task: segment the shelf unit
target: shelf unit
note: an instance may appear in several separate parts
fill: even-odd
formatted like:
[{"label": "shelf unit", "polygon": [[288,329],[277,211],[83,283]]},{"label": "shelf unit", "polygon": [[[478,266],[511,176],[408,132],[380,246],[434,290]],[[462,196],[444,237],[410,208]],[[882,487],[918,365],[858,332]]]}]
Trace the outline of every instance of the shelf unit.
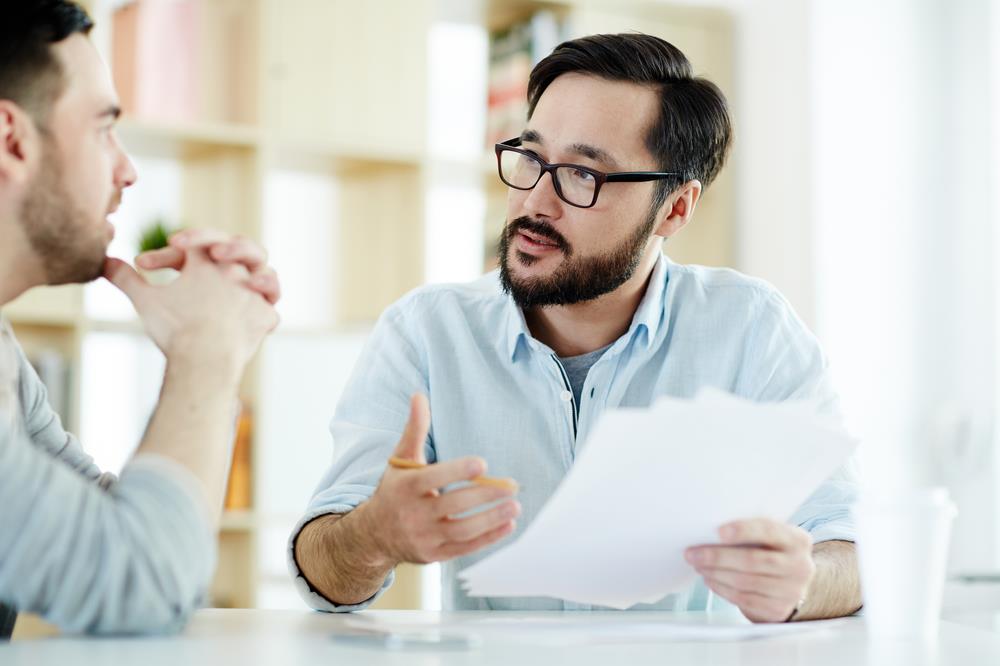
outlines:
[{"label": "shelf unit", "polygon": [[[460,158],[438,159],[428,126],[485,111],[485,71],[467,81],[452,68],[460,60],[486,63],[484,52],[448,53],[438,74],[458,88],[481,90],[482,108],[439,108],[430,103],[435,90],[428,64],[434,25],[459,24],[485,34],[546,10],[566,21],[570,35],[635,30],[661,35],[684,50],[699,72],[714,80],[733,100],[732,27],[727,13],[701,8],[681,8],[653,0],[461,1],[353,2],[346,0],[171,0],[194,8],[201,59],[195,62],[197,113],[182,118],[128,113],[119,126],[123,143],[140,164],[140,183],[124,199],[144,204],[143,173],[166,173],[177,196],[170,197],[172,223],[218,228],[263,241],[283,280],[282,324],[248,372],[240,393],[255,415],[252,449],[253,506],[225,513],[220,530],[218,575],[212,592],[215,605],[245,607],[271,603],[257,593],[267,585],[292,587],[282,569],[284,539],[331,453],[325,425],[368,328],[387,305],[435,273],[424,247],[442,239],[426,219],[435,187],[454,181],[482,200],[480,228],[453,251],[474,258],[471,274],[490,263],[489,251],[504,222],[506,196],[480,132]],[[93,301],[108,297],[109,286],[37,288],[3,310],[28,352],[55,348],[68,359],[72,371],[67,426],[79,433],[87,342],[102,334],[140,340],[141,326],[122,304],[94,313]],[[734,256],[734,184],[728,168],[705,194],[692,225],[667,247],[675,260],[718,265],[732,264]],[[93,38],[110,63],[128,62],[128,39],[116,41],[110,0],[84,2],[98,23]],[[411,608],[426,602],[420,568],[401,567],[394,588],[378,602],[381,608]],[[135,247],[118,246],[118,255],[131,257]]]}]

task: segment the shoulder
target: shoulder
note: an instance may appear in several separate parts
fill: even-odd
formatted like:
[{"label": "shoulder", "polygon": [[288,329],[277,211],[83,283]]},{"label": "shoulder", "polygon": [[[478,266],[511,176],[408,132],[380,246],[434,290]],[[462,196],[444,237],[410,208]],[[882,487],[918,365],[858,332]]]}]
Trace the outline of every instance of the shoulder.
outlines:
[{"label": "shoulder", "polygon": [[689,303],[704,307],[716,307],[734,312],[744,312],[751,315],[795,315],[792,306],[776,287],[765,280],[747,275],[733,269],[671,263],[668,266],[667,293],[676,307]]},{"label": "shoulder", "polygon": [[32,420],[46,400],[46,389],[10,329],[4,324],[0,332],[0,390],[4,395],[4,402],[10,402],[10,406],[20,412],[19,416],[28,420],[25,425],[31,433],[38,428]]}]

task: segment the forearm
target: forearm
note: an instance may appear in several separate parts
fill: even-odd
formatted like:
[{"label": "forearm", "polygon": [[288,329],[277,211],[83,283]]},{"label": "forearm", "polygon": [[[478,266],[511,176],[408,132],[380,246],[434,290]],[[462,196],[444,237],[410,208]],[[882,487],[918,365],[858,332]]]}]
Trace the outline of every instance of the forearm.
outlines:
[{"label": "forearm", "polygon": [[213,540],[195,483],[171,462],[159,457],[147,456],[126,467],[120,483],[110,493],[100,489],[22,436],[6,441],[0,431],[0,476],[7,480],[0,485],[0,574],[0,598],[27,612],[36,612],[68,632],[121,633],[177,631],[202,601],[216,562]]},{"label": "forearm", "polygon": [[342,605],[358,604],[372,597],[382,586],[386,578],[398,562],[382,554],[375,536],[375,527],[369,524],[365,503],[349,513],[342,515],[324,515],[306,524],[300,532],[295,542],[294,553],[296,563],[309,584],[329,601]]},{"label": "forearm", "polygon": [[854,543],[843,541],[829,541],[816,544],[813,548],[813,558],[815,565],[815,573],[807,591],[804,604],[795,617],[796,620],[811,620],[833,618],[849,615],[857,611],[862,605],[861,588],[855,547]]},{"label": "forearm", "polygon": [[199,480],[205,492],[210,516],[216,521],[220,515],[226,486],[233,433],[234,405],[239,377],[236,364],[223,357],[216,357],[210,364],[185,360],[168,361],[160,399],[137,453],[154,453],[172,459],[186,468]]}]

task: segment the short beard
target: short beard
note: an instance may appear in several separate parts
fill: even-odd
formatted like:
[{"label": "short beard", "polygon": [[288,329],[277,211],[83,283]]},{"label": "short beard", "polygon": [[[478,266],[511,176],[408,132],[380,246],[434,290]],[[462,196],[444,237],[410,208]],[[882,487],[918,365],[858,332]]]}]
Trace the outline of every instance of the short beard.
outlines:
[{"label": "short beard", "polygon": [[[521,217],[508,224],[501,235],[498,250],[501,286],[521,309],[550,306],[570,305],[596,299],[615,290],[632,277],[640,264],[650,235],[657,221],[657,211],[651,210],[641,226],[619,245],[600,255],[588,257],[574,257],[572,249],[559,232],[547,223]],[[520,229],[525,229],[554,242],[565,255],[563,261],[550,276],[542,278],[518,279],[510,270],[511,242]],[[536,261],[535,257],[513,249],[517,254],[517,260],[529,266]]]},{"label": "short beard", "polygon": [[31,185],[20,210],[19,220],[24,233],[46,276],[46,283],[52,285],[91,282],[102,275],[107,251],[107,242],[93,231],[85,213],[75,206],[65,187],[61,168],[52,153],[51,146],[46,146],[42,168]]}]

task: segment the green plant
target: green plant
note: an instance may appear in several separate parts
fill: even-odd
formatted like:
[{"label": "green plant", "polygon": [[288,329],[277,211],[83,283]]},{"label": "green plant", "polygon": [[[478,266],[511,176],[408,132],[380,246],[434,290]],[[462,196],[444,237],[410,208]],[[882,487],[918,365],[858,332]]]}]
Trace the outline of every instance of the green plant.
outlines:
[{"label": "green plant", "polygon": [[163,248],[168,245],[169,237],[178,231],[177,229],[169,229],[163,220],[157,219],[148,227],[142,232],[139,243],[139,252],[141,253]]}]

